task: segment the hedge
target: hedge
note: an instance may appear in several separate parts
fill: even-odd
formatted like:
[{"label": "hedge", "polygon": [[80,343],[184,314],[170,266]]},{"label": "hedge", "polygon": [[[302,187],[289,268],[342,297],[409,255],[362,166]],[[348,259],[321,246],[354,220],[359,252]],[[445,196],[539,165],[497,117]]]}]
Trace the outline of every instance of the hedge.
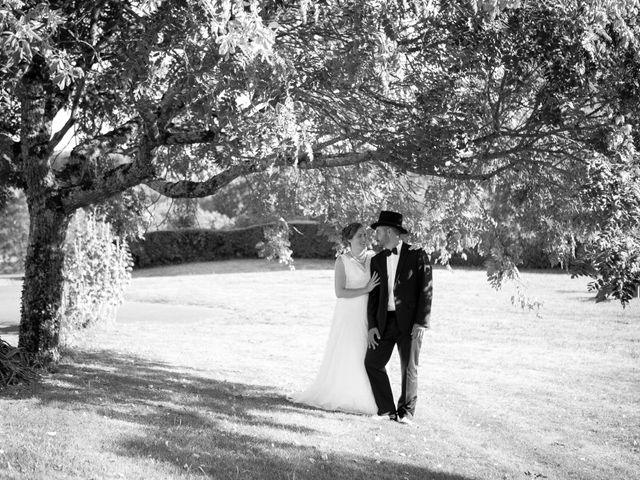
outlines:
[{"label": "hedge", "polygon": [[[143,240],[132,242],[130,248],[135,267],[142,268],[160,265],[242,258],[258,258],[257,244],[265,240],[263,232],[265,225],[258,225],[245,228],[229,230],[189,229],[174,231],[160,231],[148,232]],[[319,225],[315,223],[289,223],[291,229],[290,240],[294,258],[335,258],[335,245],[319,232]]]},{"label": "hedge", "polygon": [[[519,269],[545,269],[560,268],[560,266],[551,261],[550,257],[540,245],[528,245],[523,251],[521,262],[518,266]],[[459,253],[452,254],[449,264],[453,266],[483,267],[488,257],[480,254],[476,248],[463,250],[465,257]],[[437,260],[436,256],[432,256],[433,261]]]},{"label": "hedge", "polygon": [[[131,244],[130,248],[136,269],[160,265],[210,261],[237,258],[258,258],[257,244],[265,241],[263,230],[266,225],[256,225],[251,227],[229,230],[189,229],[173,231],[160,231],[148,232],[144,239]],[[330,259],[335,257],[335,246],[324,234],[320,233],[318,224],[313,222],[290,222],[291,231],[290,240],[293,258],[307,258]],[[548,257],[539,245],[530,245],[525,250],[520,268],[550,268],[551,264]],[[465,250],[466,259],[459,254],[453,254],[450,263],[454,266],[483,266],[486,258],[473,249]],[[437,262],[437,255],[432,255],[432,260]]]}]

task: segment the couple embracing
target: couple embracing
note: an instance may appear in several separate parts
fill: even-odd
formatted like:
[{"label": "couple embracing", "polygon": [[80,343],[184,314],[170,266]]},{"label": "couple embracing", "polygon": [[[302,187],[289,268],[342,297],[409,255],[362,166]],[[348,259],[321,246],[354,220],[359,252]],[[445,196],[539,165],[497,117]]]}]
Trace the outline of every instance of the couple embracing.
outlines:
[{"label": "couple embracing", "polygon": [[[377,254],[367,248],[366,228],[360,223],[352,223],[343,229],[342,236],[348,248],[346,252],[338,257],[335,264],[335,291],[338,298],[326,350],[316,379],[306,390],[292,396],[292,400],[324,409],[369,414],[378,419],[388,419],[410,424],[415,414],[417,399],[419,355],[424,331],[429,328],[432,297],[432,267],[425,252],[404,242],[401,237],[409,232],[402,226],[403,216],[398,212],[382,211],[377,222],[372,224],[376,240],[384,249]],[[396,406],[386,368],[396,344],[400,355],[401,373],[401,393]]]}]

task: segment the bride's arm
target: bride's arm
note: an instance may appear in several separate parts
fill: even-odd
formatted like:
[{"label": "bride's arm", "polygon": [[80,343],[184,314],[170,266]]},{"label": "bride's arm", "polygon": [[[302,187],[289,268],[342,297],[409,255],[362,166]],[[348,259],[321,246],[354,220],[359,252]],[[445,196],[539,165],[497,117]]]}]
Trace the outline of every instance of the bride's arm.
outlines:
[{"label": "bride's arm", "polygon": [[334,272],[335,282],[335,293],[338,298],[352,298],[367,294],[380,283],[377,275],[375,272],[365,287],[354,289],[346,288],[346,275],[343,262],[341,257],[337,257],[335,264]]}]

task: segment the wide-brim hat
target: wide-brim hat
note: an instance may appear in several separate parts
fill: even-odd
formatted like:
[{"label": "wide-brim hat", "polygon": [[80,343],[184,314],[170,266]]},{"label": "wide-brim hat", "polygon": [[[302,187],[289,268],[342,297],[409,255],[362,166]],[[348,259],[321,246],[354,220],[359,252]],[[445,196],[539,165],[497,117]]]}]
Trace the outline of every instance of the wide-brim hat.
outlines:
[{"label": "wide-brim hat", "polygon": [[370,228],[374,229],[380,226],[385,226],[397,228],[399,232],[403,234],[407,234],[408,232],[402,225],[403,217],[401,213],[390,211],[381,211],[379,217],[378,221],[372,224]]}]

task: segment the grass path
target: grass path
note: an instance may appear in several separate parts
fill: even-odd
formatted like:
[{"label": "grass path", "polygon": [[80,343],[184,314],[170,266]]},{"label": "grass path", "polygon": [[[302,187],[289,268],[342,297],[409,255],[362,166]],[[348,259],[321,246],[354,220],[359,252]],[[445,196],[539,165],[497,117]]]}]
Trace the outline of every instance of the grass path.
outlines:
[{"label": "grass path", "polygon": [[[422,347],[417,429],[390,423],[377,424],[364,417],[305,408],[288,402],[284,396],[312,380],[324,347],[334,304],[331,261],[300,261],[294,273],[259,261],[228,261],[151,269],[137,272],[116,323],[92,332],[53,374],[32,390],[16,389],[0,394],[0,479],[206,478],[271,479],[431,479],[440,480],[529,479],[632,480],[640,477],[640,301],[636,300],[624,311],[616,303],[595,304],[585,289],[586,282],[557,273],[524,273],[531,293],[545,302],[541,319],[510,306],[508,292],[492,292],[482,271],[435,269],[434,325]],[[17,313],[0,308],[0,336],[15,339]],[[18,284],[0,283],[0,306],[17,306]],[[389,372],[398,393],[399,370],[395,354]]]}]

